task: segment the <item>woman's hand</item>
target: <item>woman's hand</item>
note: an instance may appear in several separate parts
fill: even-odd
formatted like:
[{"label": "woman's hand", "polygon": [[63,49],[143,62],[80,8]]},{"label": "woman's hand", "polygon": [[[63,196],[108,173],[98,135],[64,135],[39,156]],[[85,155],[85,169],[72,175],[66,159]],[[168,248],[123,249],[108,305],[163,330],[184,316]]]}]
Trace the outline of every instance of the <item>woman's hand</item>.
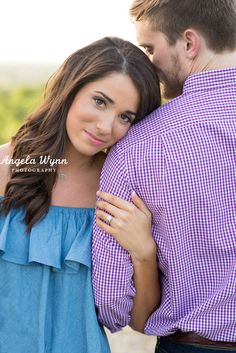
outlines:
[{"label": "woman's hand", "polygon": [[116,196],[100,191],[96,194],[102,199],[96,202],[96,220],[99,227],[106,232],[112,235],[123,248],[127,250],[130,254],[133,262],[138,261],[145,261],[156,256],[156,243],[152,237],[151,228],[151,223],[152,217],[150,212],[143,201],[138,196],[134,191],[131,196],[133,204]]}]

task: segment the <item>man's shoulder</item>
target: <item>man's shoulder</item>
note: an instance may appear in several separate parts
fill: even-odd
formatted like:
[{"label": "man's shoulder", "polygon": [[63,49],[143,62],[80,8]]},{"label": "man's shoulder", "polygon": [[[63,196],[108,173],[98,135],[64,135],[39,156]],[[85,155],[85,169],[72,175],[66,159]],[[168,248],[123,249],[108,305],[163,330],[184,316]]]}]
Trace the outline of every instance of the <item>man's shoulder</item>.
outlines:
[{"label": "man's shoulder", "polygon": [[134,148],[137,148],[141,145],[148,143],[150,144],[155,141],[159,139],[162,135],[167,133],[172,130],[176,126],[176,122],[180,121],[177,115],[182,115],[182,108],[184,105],[182,95],[164,104],[152,112],[147,116],[139,122],[133,125],[128,132],[124,138],[117,143],[117,151],[127,151]]}]

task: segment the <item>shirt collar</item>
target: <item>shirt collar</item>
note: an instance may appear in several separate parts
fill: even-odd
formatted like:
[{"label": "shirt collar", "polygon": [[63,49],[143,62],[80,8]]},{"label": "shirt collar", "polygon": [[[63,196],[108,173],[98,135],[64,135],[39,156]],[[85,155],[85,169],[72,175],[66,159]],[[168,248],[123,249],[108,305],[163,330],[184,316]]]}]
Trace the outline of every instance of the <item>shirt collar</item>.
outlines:
[{"label": "shirt collar", "polygon": [[235,85],[236,83],[236,65],[235,67],[213,70],[204,71],[193,74],[188,77],[184,83],[183,90],[183,94],[193,92],[205,90],[215,89],[220,87],[231,85]]}]

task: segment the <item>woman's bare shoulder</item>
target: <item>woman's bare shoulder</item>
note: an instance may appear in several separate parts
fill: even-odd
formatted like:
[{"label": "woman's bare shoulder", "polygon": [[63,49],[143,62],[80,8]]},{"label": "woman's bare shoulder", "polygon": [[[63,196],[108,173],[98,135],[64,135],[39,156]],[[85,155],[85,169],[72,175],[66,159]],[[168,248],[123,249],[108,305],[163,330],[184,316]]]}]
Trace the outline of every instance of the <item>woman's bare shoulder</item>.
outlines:
[{"label": "woman's bare shoulder", "polygon": [[1,145],[0,146],[0,154],[1,158],[3,156],[11,156],[12,154],[13,148],[10,143],[9,141],[8,143]]},{"label": "woman's bare shoulder", "polygon": [[0,196],[3,196],[5,191],[5,188],[9,178],[9,159],[11,158],[12,152],[12,148],[9,142],[8,144],[1,145],[0,148]]}]

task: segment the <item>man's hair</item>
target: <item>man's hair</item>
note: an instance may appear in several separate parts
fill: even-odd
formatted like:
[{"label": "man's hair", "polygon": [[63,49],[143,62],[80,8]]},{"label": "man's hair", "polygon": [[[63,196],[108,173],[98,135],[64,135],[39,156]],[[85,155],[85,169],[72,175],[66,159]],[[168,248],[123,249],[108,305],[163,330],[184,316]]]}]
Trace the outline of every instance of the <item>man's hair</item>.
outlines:
[{"label": "man's hair", "polygon": [[199,31],[204,37],[209,48],[219,53],[225,50],[234,50],[236,47],[236,0],[134,0],[131,6],[130,11],[131,18],[135,21],[140,21],[147,20],[153,30],[160,31],[166,35],[170,43],[174,45],[176,41],[187,28],[193,28]]}]

